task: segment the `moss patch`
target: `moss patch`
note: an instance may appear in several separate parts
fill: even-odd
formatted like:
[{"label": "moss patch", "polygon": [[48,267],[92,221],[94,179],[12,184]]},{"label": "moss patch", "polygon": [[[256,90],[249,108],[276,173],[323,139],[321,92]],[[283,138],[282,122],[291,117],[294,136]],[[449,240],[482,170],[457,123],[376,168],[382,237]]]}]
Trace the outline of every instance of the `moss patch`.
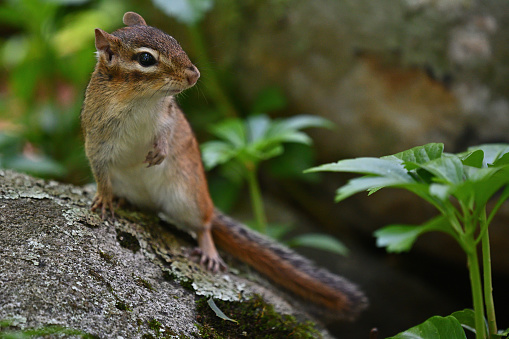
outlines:
[{"label": "moss patch", "polygon": [[66,328],[64,327],[53,325],[49,325],[36,328],[32,328],[18,329],[14,322],[8,319],[3,319],[5,320],[0,320],[0,338],[21,338],[44,337],[61,337],[63,336],[68,337],[72,336],[84,339],[98,339],[99,337],[95,335],[89,334],[79,330]]},{"label": "moss patch", "polygon": [[146,280],[140,277],[133,274],[133,277],[135,281],[138,286],[143,287],[151,291],[155,291],[155,288]]},{"label": "moss patch", "polygon": [[298,322],[292,315],[280,315],[274,310],[273,306],[265,303],[260,296],[255,296],[253,299],[242,302],[229,302],[218,300],[214,300],[219,309],[229,317],[237,321],[238,323],[223,320],[215,315],[213,311],[209,306],[207,302],[207,298],[200,298],[197,302],[197,317],[198,327],[200,334],[203,338],[234,338],[245,337],[268,338],[320,338],[321,336],[312,322]]},{"label": "moss patch", "polygon": [[115,264],[114,257],[112,254],[107,253],[100,250],[99,249],[99,253],[100,257],[108,263],[111,264]]}]

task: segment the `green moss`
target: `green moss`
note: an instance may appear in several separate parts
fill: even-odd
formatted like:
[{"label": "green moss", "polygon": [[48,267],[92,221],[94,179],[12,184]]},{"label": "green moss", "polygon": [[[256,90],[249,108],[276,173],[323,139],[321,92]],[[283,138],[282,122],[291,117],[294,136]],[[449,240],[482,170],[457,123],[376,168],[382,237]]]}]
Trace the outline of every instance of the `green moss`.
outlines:
[{"label": "green moss", "polygon": [[110,264],[114,264],[114,256],[111,254],[109,254],[100,250],[99,249],[99,254],[101,258],[105,260],[106,262]]},{"label": "green moss", "polygon": [[134,253],[136,253],[141,247],[137,238],[133,235],[127,232],[122,231],[118,229],[116,229],[117,235],[117,240],[121,246],[130,250]]},{"label": "green moss", "polygon": [[189,291],[190,291],[194,292],[195,290],[193,286],[193,282],[195,282],[191,279],[182,279],[184,280],[180,280],[180,285],[185,289]]},{"label": "green moss", "polygon": [[118,300],[115,305],[116,308],[123,311],[132,311],[132,310],[128,305],[128,304],[120,300]]},{"label": "green moss", "polygon": [[147,290],[155,291],[155,289],[153,287],[149,282],[142,278],[133,274],[133,278],[135,279],[135,283],[140,286],[149,289]]},{"label": "green moss", "polygon": [[160,322],[155,319],[150,319],[147,324],[150,329],[151,329],[158,334],[159,334],[160,330],[162,326]]},{"label": "green moss", "polygon": [[95,339],[99,338],[98,336],[86,333],[82,331],[54,325],[48,325],[36,328],[32,328],[18,329],[12,320],[6,319],[0,321],[0,338],[22,338],[45,337],[63,337],[61,336],[70,337],[78,337],[84,339]]},{"label": "green moss", "polygon": [[312,322],[298,322],[292,315],[280,315],[274,310],[273,306],[265,303],[260,296],[255,296],[253,299],[242,302],[230,302],[215,300],[216,306],[229,317],[236,320],[238,323],[223,320],[215,315],[213,311],[208,305],[207,298],[200,298],[197,302],[197,317],[198,327],[201,337],[206,338],[220,338],[227,337],[232,338],[245,337],[268,338],[317,338],[321,337],[320,333],[317,331]]},{"label": "green moss", "polygon": [[178,278],[174,273],[169,271],[166,269],[164,270],[163,271],[163,278],[167,281],[172,282],[177,280]]}]

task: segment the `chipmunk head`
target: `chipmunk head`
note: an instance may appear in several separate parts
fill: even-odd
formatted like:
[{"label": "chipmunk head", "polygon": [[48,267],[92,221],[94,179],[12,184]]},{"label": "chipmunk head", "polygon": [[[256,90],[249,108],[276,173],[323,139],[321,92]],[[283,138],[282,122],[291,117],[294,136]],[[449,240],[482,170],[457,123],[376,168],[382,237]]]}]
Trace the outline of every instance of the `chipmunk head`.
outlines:
[{"label": "chipmunk head", "polygon": [[122,20],[126,26],[110,34],[100,29],[95,30],[95,43],[98,58],[97,73],[105,82],[109,82],[125,89],[125,96],[150,96],[160,92],[163,96],[176,94],[194,85],[200,76],[198,69],[193,65],[186,54],[175,39],[158,29],[147,25],[145,21],[139,14],[132,12],[126,12]]}]

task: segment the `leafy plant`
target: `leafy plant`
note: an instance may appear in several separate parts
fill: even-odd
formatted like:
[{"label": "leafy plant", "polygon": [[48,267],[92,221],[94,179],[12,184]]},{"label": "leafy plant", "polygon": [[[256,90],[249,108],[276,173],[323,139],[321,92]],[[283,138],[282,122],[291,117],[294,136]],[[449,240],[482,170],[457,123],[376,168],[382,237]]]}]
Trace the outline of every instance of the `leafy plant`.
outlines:
[{"label": "leafy plant", "polygon": [[263,161],[283,154],[283,143],[299,143],[309,145],[311,140],[301,129],[312,127],[330,127],[331,123],[320,117],[304,115],[283,119],[272,120],[266,115],[255,115],[243,120],[236,118],[229,119],[216,124],[211,129],[211,133],[219,139],[202,144],[202,156],[205,167],[209,170],[220,165],[228,178],[240,181],[245,179],[248,184],[257,228],[261,233],[266,233],[266,219],[257,176],[259,164]]},{"label": "leafy plant", "polygon": [[[444,153],[444,144],[432,143],[392,155],[379,158],[360,158],[343,160],[310,169],[309,172],[324,171],[347,172],[362,174],[337,190],[336,201],[341,201],[361,191],[367,191],[372,194],[385,187],[403,188],[417,195],[434,206],[441,214],[420,226],[408,225],[394,225],[385,227],[375,232],[378,246],[387,248],[389,252],[409,251],[419,235],[432,231],[438,231],[446,233],[453,237],[465,252],[467,258],[474,309],[472,322],[477,338],[497,337],[497,328],[492,290],[490,249],[488,227],[502,204],[509,196],[509,144],[484,145],[471,148],[466,152],[457,154]],[[437,322],[451,324],[439,327],[448,331],[453,329],[454,320],[435,318],[420,325],[415,331],[423,331],[432,324]],[[481,269],[478,254],[479,244],[482,251],[483,280],[481,278]],[[490,210],[487,206],[488,202],[494,195],[498,198],[497,202]],[[394,338],[408,338],[400,334]],[[454,338],[441,333],[443,338]],[[485,310],[487,317],[487,329],[485,323]]]},{"label": "leafy plant", "polygon": [[68,181],[81,182],[88,176],[88,167],[83,150],[79,122],[79,111],[82,99],[81,94],[95,62],[93,55],[93,28],[98,27],[108,28],[115,24],[110,18],[120,16],[123,11],[123,4],[104,1],[100,1],[90,7],[80,7],[89,0],[64,0],[54,1],[32,0],[9,0],[0,4],[0,21],[14,33],[0,41],[0,60],[5,66],[6,73],[0,75],[5,81],[5,91],[0,94],[0,167],[7,167],[45,177],[54,177]]}]

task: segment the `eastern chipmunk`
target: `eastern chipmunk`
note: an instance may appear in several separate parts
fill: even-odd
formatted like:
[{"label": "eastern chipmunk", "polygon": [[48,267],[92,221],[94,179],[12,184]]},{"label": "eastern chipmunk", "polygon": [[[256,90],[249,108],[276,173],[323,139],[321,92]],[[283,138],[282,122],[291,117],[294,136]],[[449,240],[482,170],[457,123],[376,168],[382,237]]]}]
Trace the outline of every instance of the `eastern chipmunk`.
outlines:
[{"label": "eastern chipmunk", "polygon": [[128,12],[123,17],[124,27],[110,34],[100,29],[95,29],[95,44],[97,51],[97,63],[86,91],[81,117],[85,140],[85,148],[97,185],[97,191],[91,210],[100,209],[103,219],[108,208],[113,215],[113,198],[125,199],[134,205],[162,213],[177,225],[197,233],[199,262],[213,273],[227,268],[216,250],[215,244],[253,267],[287,289],[332,311],[335,317],[352,319],[366,306],[366,298],[354,285],[342,278],[315,267],[307,260],[286,248],[248,229],[215,209],[210,197],[197,141],[183,113],[176,103],[173,96],[193,86],[201,75],[174,38],[156,28],[148,26],[139,14]]}]

